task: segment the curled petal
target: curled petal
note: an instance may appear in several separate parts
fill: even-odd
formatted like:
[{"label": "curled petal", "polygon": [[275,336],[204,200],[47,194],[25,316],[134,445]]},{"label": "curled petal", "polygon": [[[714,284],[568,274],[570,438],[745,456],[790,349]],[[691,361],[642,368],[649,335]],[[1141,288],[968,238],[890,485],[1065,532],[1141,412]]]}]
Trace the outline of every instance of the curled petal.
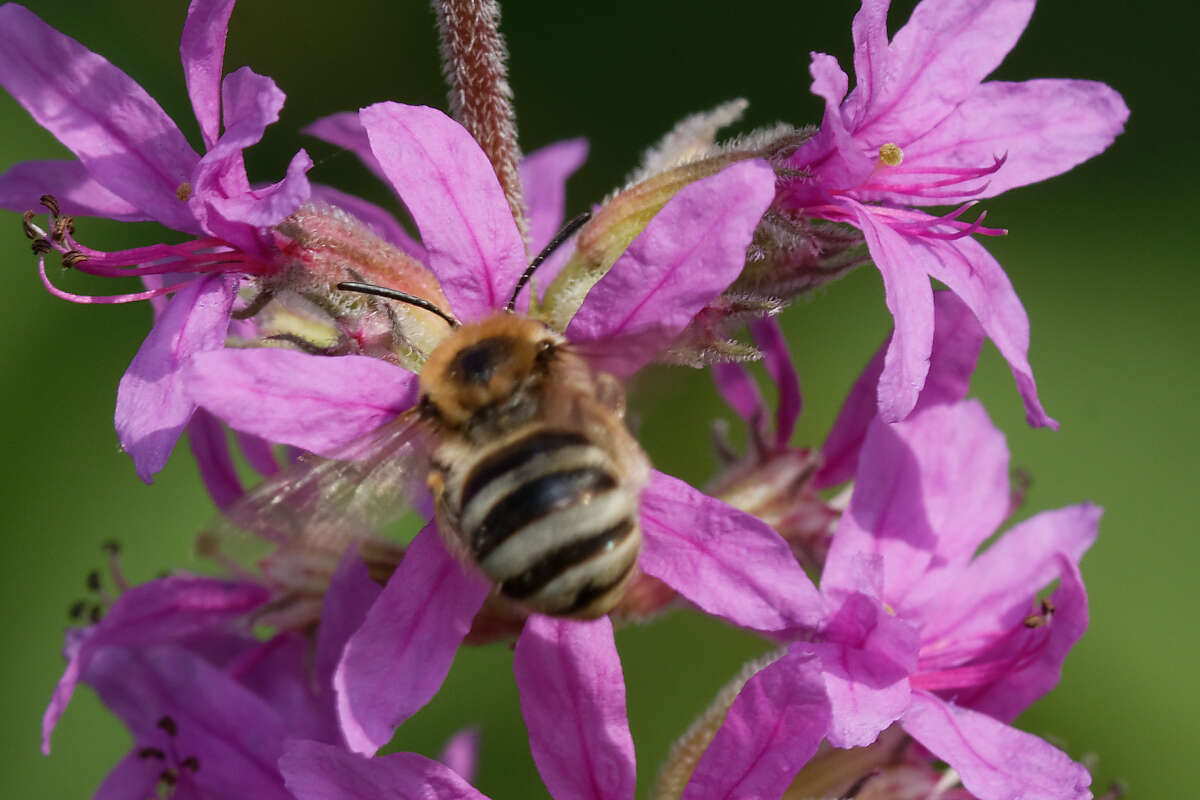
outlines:
[{"label": "curled petal", "polygon": [[374,153],[390,182],[412,214],[429,255],[429,263],[456,315],[463,320],[476,320],[505,304],[526,264],[525,248],[493,167],[470,133],[437,109],[386,102],[363,109],[359,114]]},{"label": "curled petal", "polygon": [[491,587],[479,576],[465,572],[463,566],[445,551],[434,524],[429,525],[414,539],[400,565],[368,613],[365,621],[349,640],[334,676],[338,713],[349,747],[357,753],[372,754],[390,740],[397,726],[431,700],[444,680],[457,650]]},{"label": "curled petal", "polygon": [[903,617],[912,607],[911,593],[920,591],[921,581],[932,565],[963,564],[1004,519],[1009,509],[1008,454],[1003,435],[993,426],[978,401],[967,401],[951,406],[933,406],[895,425],[873,422],[864,443],[851,504],[840,521],[822,576],[823,591],[854,591],[858,588],[856,559],[864,554],[878,554],[884,566],[884,588],[881,598]]},{"label": "curled petal", "polygon": [[359,800],[393,798],[410,798],[424,800],[488,800],[448,767],[413,753],[399,753],[373,758],[366,758],[337,747],[309,741],[293,741],[288,744],[278,764],[287,786],[297,800]]},{"label": "curled petal", "polygon": [[587,622],[532,615],[527,621],[516,647],[514,668],[534,760],[549,791],[556,798],[586,798],[590,800],[633,800],[635,785],[634,747],[626,715],[624,679],[613,636],[612,625],[607,617]]},{"label": "curled petal", "polygon": [[19,4],[10,3],[0,7],[0,84],[44,127],[77,156],[97,182],[145,214],[171,228],[197,234],[202,232],[185,204],[176,195],[178,187],[189,180],[199,158],[173,121],[137,83],[102,57],[55,30]]},{"label": "curled petal", "polygon": [[[982,346],[983,332],[971,310],[953,292],[937,291],[934,295],[934,335],[926,384],[919,397],[916,410],[934,405],[955,403],[965,397]],[[853,386],[823,447],[824,464],[816,479],[817,489],[842,483],[852,477],[857,466],[859,453],[869,425],[876,415],[876,387],[882,370],[888,343],[884,344]]]},{"label": "curled petal", "polygon": [[227,31],[235,0],[193,0],[188,9],[180,46],[182,63],[189,96],[207,149],[212,149],[220,134],[220,89]]},{"label": "curled petal", "polygon": [[215,274],[192,280],[174,294],[119,382],[115,415],[115,425],[122,448],[133,457],[138,476],[147,483],[163,468],[179,436],[195,409],[195,403],[184,391],[182,372],[188,361],[197,354],[223,347],[238,279],[227,275]]},{"label": "curled petal", "polygon": [[9,168],[0,178],[0,208],[20,212],[40,208],[40,197],[46,194],[54,195],[62,214],[102,217],[122,221],[145,221],[153,218],[105,188],[90,176],[85,166],[79,161],[57,160],[43,160],[18,163]]},{"label": "curled petal", "polygon": [[343,445],[383,425],[416,402],[417,376],[378,359],[362,356],[322,357],[283,349],[226,349],[198,355],[184,372],[189,397],[238,430],[320,454],[336,456]]},{"label": "curled petal", "polygon": [[166,578],[137,586],[125,592],[99,624],[86,632],[86,636],[68,648],[68,665],[56,688],[43,718],[43,752],[49,753],[49,736],[69,701],[77,682],[98,650],[108,646],[137,646],[179,640],[196,633],[223,627],[267,601],[271,595],[265,587],[203,578]]},{"label": "curled petal", "polygon": [[682,481],[656,471],[642,497],[641,521],[645,539],[639,563],[642,570],[666,583],[703,610],[744,627],[764,631],[812,628],[821,617],[823,608],[821,598],[781,537],[761,520],[702,493]]},{"label": "curled petal", "polygon": [[[664,206],[588,294],[582,306],[566,329],[572,342],[635,337],[644,332],[655,332],[664,347],[715,297],[741,273],[754,229],[774,196],[775,173],[762,159],[737,162],[720,172],[685,186]],[[644,365],[645,352],[629,358],[617,374],[628,376]]]},{"label": "curled petal", "polygon": [[1008,800],[1012,798],[1054,798],[1064,800],[1090,800],[1091,777],[1083,766],[1074,762],[1064,753],[1036,736],[1016,729],[986,715],[947,703],[926,692],[914,692],[911,704],[901,721],[905,730],[938,758],[948,763],[958,774],[965,788],[980,800]]}]

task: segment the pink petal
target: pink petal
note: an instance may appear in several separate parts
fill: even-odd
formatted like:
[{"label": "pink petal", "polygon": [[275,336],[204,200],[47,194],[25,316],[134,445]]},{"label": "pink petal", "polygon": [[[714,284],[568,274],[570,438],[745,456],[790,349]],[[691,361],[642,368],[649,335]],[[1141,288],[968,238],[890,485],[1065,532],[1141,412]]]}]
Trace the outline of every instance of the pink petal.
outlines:
[{"label": "pink petal", "polygon": [[223,346],[238,279],[227,275],[216,274],[195,279],[175,294],[143,343],[119,383],[114,423],[122,448],[133,458],[138,475],[147,483],[163,468],[179,436],[195,409],[195,403],[183,390],[182,369],[195,354],[219,349]]},{"label": "pink petal", "polygon": [[243,457],[250,466],[261,474],[266,476],[273,475],[279,472],[279,465],[272,444],[263,438],[239,431],[235,431],[236,440]]},{"label": "pink petal", "polygon": [[[157,745],[160,749],[179,754],[176,758],[195,757],[201,768],[183,784],[194,782],[200,790],[194,797],[252,797],[267,800],[290,800],[275,764],[291,731],[273,707],[226,672],[181,646],[134,647],[105,647],[97,653],[84,676],[107,707],[126,723],[136,742]],[[171,717],[179,733],[168,741],[157,724],[163,716]]]},{"label": "pink petal", "polygon": [[870,107],[877,92],[884,90],[887,84],[889,63],[887,17],[890,0],[863,0],[861,8],[852,21],[853,56],[856,85],[854,101],[848,105],[850,121],[856,106]]},{"label": "pink petal", "polygon": [[287,786],[297,800],[386,800],[408,798],[415,800],[488,800],[477,791],[448,767],[414,753],[399,753],[373,758],[365,758],[338,747],[307,741],[294,741],[288,743],[278,765]]},{"label": "pink petal", "polygon": [[641,522],[645,539],[639,563],[643,571],[663,581],[706,612],[726,619],[735,624],[762,632],[814,627],[824,610],[820,596],[782,538],[764,522],[704,494],[677,479],[656,471],[642,496]]},{"label": "pink petal", "polygon": [[107,775],[92,797],[92,800],[131,800],[131,798],[149,798],[155,795],[164,766],[160,761],[140,757],[136,749],[121,760]]},{"label": "pink petal", "polygon": [[374,233],[416,259],[423,262],[428,259],[423,246],[409,234],[390,212],[379,206],[331,187],[322,185],[312,185],[312,200],[323,202],[346,211],[368,227]]},{"label": "pink petal", "polygon": [[122,221],[144,221],[152,218],[94,181],[81,161],[45,160],[18,163],[9,168],[0,178],[0,207],[20,213],[29,210],[42,211],[40,197],[48,193],[55,197],[63,214],[102,217]]},{"label": "pink petal", "polygon": [[[931,642],[949,639],[987,638],[999,631],[1015,629],[1032,610],[1034,595],[1063,573],[1060,561],[1063,557],[1076,564],[1096,538],[1101,509],[1089,503],[1036,515],[1010,530],[963,569],[947,569],[927,576],[919,599],[924,638]],[[1086,626],[1085,605],[1083,617]]]},{"label": "pink petal", "polygon": [[854,493],[837,529],[822,577],[822,591],[855,591],[858,587],[856,557],[877,553],[884,566],[883,600],[904,618],[912,612],[910,594],[920,591],[920,584],[930,565],[965,563],[985,539],[1000,525],[1009,510],[1008,453],[1003,435],[992,424],[978,401],[966,401],[950,406],[931,406],[902,423],[887,425],[876,420],[869,429],[860,458]]},{"label": "pink petal", "polygon": [[451,769],[469,783],[474,779],[478,760],[480,740],[480,732],[478,728],[470,727],[457,732],[448,740],[439,756],[438,760]]},{"label": "pink petal", "polygon": [[[530,249],[535,254],[541,251],[563,224],[566,204],[566,180],[579,169],[587,158],[588,144],[586,139],[578,138],[553,143],[525,156],[520,163],[520,176],[525,200],[528,206]],[[546,286],[550,277],[549,273],[539,270],[539,283]]]},{"label": "pink petal", "polygon": [[467,573],[461,564],[445,551],[434,524],[429,525],[414,539],[400,565],[369,612],[364,623],[350,639],[334,677],[338,713],[349,748],[358,753],[371,754],[390,741],[397,726],[431,700],[443,682],[457,650],[491,587],[477,575]]},{"label": "pink petal", "polygon": [[28,112],[78,157],[97,182],[147,215],[176,230],[197,233],[201,232],[189,209],[175,196],[179,186],[189,180],[198,157],[177,127],[153,99],[127,75],[74,40],[52,29],[24,7],[13,3],[0,7],[0,83]]},{"label": "pink petal", "polygon": [[633,800],[635,787],[635,765],[634,748],[626,717],[625,684],[609,618],[604,617],[588,622],[552,618],[534,614],[527,620],[515,650],[514,671],[521,697],[521,704],[535,763],[550,794],[557,799]]},{"label": "pink petal", "polygon": [[896,33],[887,52],[887,69],[883,75],[875,75],[869,98],[860,96],[857,89],[847,100],[844,111],[856,141],[870,151],[889,141],[904,148],[941,122],[977,89],[978,85],[1008,54],[1027,24],[1035,3],[1031,0],[925,0],[916,6],[908,23]]},{"label": "pink petal", "polygon": [[[953,292],[937,291],[933,293],[935,322],[929,372],[915,408],[919,410],[932,405],[956,403],[965,396],[982,346],[983,332],[970,309]],[[884,344],[853,386],[823,447],[824,464],[816,479],[816,488],[824,488],[842,483],[854,476],[862,443],[870,423],[876,416],[876,389],[888,344]]]},{"label": "pink petal", "polygon": [[382,591],[381,587],[372,579],[357,547],[348,547],[330,579],[328,588],[322,600],[321,620],[317,635],[314,673],[317,686],[324,691],[332,691],[333,676],[348,641],[359,628]]},{"label": "pink petal", "polygon": [[871,257],[881,274],[885,290],[885,302],[895,321],[894,333],[888,347],[878,387],[879,416],[886,422],[896,422],[908,416],[915,406],[928,372],[934,325],[932,292],[927,275],[913,253],[919,248],[914,242],[876,220],[871,208],[854,203],[851,207],[866,240]]},{"label": "pink petal", "polygon": [[220,509],[227,508],[245,492],[230,453],[226,429],[218,419],[203,409],[196,409],[187,427],[189,443],[203,483],[214,503]]},{"label": "pink petal", "polygon": [[721,800],[729,798],[779,798],[804,764],[812,757],[825,734],[830,721],[830,709],[816,658],[802,649],[792,648],[778,660],[760,670],[747,681],[729,710],[722,725],[699,761],[683,793],[683,800]]},{"label": "pink petal", "polygon": [[226,421],[231,427],[276,442],[294,445],[310,452],[336,457],[342,445],[376,429],[414,405],[418,389],[416,376],[384,361],[363,356],[324,357],[275,348],[254,349],[225,349],[197,356],[184,372],[187,390],[193,401]]},{"label": "pink petal", "polygon": [[211,149],[220,135],[220,89],[227,31],[235,0],[193,0],[189,6],[181,40],[180,52],[189,96],[207,149]]},{"label": "pink petal", "polygon": [[[740,274],[754,229],[774,196],[775,173],[762,159],[739,162],[720,172],[686,186],[665,205],[588,294],[581,308],[565,330],[572,341],[600,340],[654,334],[665,347],[702,309]],[[630,357],[617,374],[628,376],[644,365],[644,352]]]},{"label": "pink petal", "polygon": [[381,164],[372,152],[369,139],[357,112],[340,112],[319,119],[302,129],[302,133],[320,139],[350,152],[357,156],[369,170],[385,183],[389,182]]},{"label": "pink petal", "polygon": [[776,416],[776,444],[782,446],[790,441],[796,422],[802,410],[802,398],[798,376],[793,365],[787,343],[777,321],[773,318],[753,321],[748,325],[756,343],[764,355],[764,366],[778,390],[779,398]]},{"label": "pink petal", "polygon": [[829,201],[828,190],[857,187],[875,170],[874,159],[866,156],[852,138],[844,123],[841,103],[846,94],[849,79],[834,57],[823,53],[811,53],[810,73],[813,77],[812,92],[825,100],[825,109],[821,125],[816,134],[798,148],[788,163],[800,169],[808,169],[820,174],[816,182],[793,181],[782,201],[785,205],[803,207],[822,204]]},{"label": "pink petal", "polygon": [[726,362],[714,364],[710,370],[718,392],[729,407],[754,428],[761,431],[766,428],[767,407],[756,382],[743,364]]},{"label": "pink petal", "polygon": [[505,304],[526,264],[525,248],[494,170],[475,140],[465,129],[436,109],[382,102],[359,112],[373,151],[390,182],[413,216],[429,255],[429,266],[437,277],[457,317],[465,321],[479,319]]},{"label": "pink petal", "polygon": [[[913,170],[923,165],[969,168],[987,167],[998,157],[1006,157],[1004,165],[987,179],[984,189],[958,197],[939,195],[934,204],[945,205],[998,195],[1012,188],[1038,182],[1065,172],[1107,149],[1121,132],[1130,113],[1119,93],[1104,84],[1090,81],[1045,79],[1019,83],[985,82],[945,120],[923,137],[903,148],[903,167]],[[890,193],[886,197],[901,204],[926,205],[931,200]]]},{"label": "pink petal", "polygon": [[1058,423],[1047,415],[1042,407],[1028,360],[1029,336],[1029,320],[1008,278],[994,257],[976,239],[965,237],[953,240],[934,240],[928,247],[912,248],[914,262],[957,294],[974,313],[983,329],[1008,363],[1025,406],[1027,423],[1035,427],[1045,426],[1057,431]]},{"label": "pink petal", "polygon": [[92,658],[102,647],[142,645],[177,640],[194,633],[224,626],[267,601],[271,593],[263,586],[202,578],[166,578],[137,586],[125,592],[98,625],[88,630],[84,639],[74,648],[69,648],[69,661],[43,717],[42,752],[49,753],[49,737],[70,699],[77,682],[88,668]]},{"label": "pink petal", "polygon": [[870,745],[885,728],[899,718],[908,704],[910,695],[909,675],[916,670],[920,638],[916,629],[886,611],[877,599],[861,592],[848,596],[822,632],[823,643],[793,645],[819,656],[822,675],[832,714],[828,736],[831,745],[841,748]]},{"label": "pink petal", "polygon": [[902,721],[905,730],[938,758],[948,763],[958,774],[965,788],[980,800],[1011,800],[1015,798],[1053,798],[1057,800],[1090,800],[1091,777],[1083,766],[1074,762],[1064,753],[1036,736],[1010,727],[986,715],[946,703],[926,692],[914,692],[911,704]]}]

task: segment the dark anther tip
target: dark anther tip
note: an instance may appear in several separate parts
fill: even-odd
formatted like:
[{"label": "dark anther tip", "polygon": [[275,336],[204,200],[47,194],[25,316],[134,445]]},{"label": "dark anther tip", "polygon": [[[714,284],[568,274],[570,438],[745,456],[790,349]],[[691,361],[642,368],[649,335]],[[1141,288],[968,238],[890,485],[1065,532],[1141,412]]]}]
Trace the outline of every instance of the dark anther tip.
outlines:
[{"label": "dark anther tip", "polygon": [[164,716],[157,721],[157,727],[165,731],[168,735],[174,737],[177,733],[177,727],[175,721],[169,716]]}]

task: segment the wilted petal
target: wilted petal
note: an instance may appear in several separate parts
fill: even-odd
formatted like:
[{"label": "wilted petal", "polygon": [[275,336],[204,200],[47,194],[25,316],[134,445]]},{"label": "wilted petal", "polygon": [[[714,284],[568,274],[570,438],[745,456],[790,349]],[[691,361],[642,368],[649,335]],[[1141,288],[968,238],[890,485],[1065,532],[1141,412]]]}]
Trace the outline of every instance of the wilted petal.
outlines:
[{"label": "wilted petal", "polygon": [[432,699],[445,678],[457,650],[491,587],[480,576],[467,573],[461,564],[445,550],[434,524],[429,525],[414,539],[400,565],[369,612],[361,628],[349,639],[334,677],[339,717],[349,746],[355,752],[372,754],[391,739],[396,727]]},{"label": "wilted petal", "polygon": [[187,427],[189,443],[204,485],[216,506],[225,509],[245,492],[230,453],[226,429],[218,419],[203,409],[196,409]]},{"label": "wilted petal", "polygon": [[273,348],[227,349],[198,355],[184,372],[188,396],[236,429],[319,454],[337,456],[341,446],[383,425],[416,403],[417,377],[382,360],[361,356],[326,357]]},{"label": "wilted petal", "polygon": [[297,800],[392,800],[488,800],[447,766],[413,753],[398,753],[369,759],[340,748],[309,741],[293,741],[288,744],[278,764],[287,786]]},{"label": "wilted petal", "polygon": [[889,141],[905,147],[947,117],[1007,55],[1028,23],[1034,4],[1033,0],[925,0],[916,6],[910,20],[897,32],[887,52],[887,73],[874,76],[869,104],[852,94],[847,100],[847,122],[859,143],[872,150]]},{"label": "wilted petal", "polygon": [[[982,347],[983,332],[971,310],[952,292],[938,291],[933,293],[934,305],[934,335],[930,359],[930,368],[916,406],[916,412],[931,405],[955,403],[965,397]],[[876,389],[888,344],[884,344],[853,386],[823,447],[824,464],[816,479],[816,488],[823,488],[841,483],[852,478],[857,465],[859,453],[869,425],[877,414]]]},{"label": "wilted petal", "polygon": [[1003,436],[992,424],[978,401],[966,401],[952,406],[933,406],[895,425],[873,422],[863,445],[852,501],[840,520],[822,577],[822,591],[855,591],[858,587],[856,559],[864,554],[879,554],[884,566],[884,590],[881,598],[903,617],[910,611],[909,594],[917,589],[930,564],[965,563],[981,543],[999,526],[1009,509],[1008,454]]},{"label": "wilted petal", "polygon": [[[998,195],[1012,188],[1038,182],[1065,172],[1107,149],[1121,132],[1130,113],[1119,93],[1100,82],[1044,79],[1018,83],[986,82],[933,130],[904,149],[904,169],[918,171],[922,165],[976,169],[990,165],[997,156],[1006,158],[1002,168],[986,178],[986,187],[957,197],[940,193],[931,204],[945,205]],[[931,205],[930,198],[890,193],[886,196],[893,201],[913,205]]]},{"label": "wilted petal", "polygon": [[[741,272],[754,229],[774,196],[775,172],[762,160],[741,161],[682,189],[657,214],[589,293],[565,332],[572,341],[615,339],[647,333],[656,333],[664,347],[715,297],[721,293]],[[630,375],[645,364],[640,355],[629,358],[617,374]]]},{"label": "wilted petal", "polygon": [[207,149],[211,149],[220,135],[220,88],[227,31],[235,0],[193,0],[189,6],[181,40],[180,52],[189,96]]},{"label": "wilted petal", "polygon": [[[525,156],[519,166],[523,195],[528,206],[530,247],[533,253],[540,252],[562,225],[565,212],[566,198],[566,181],[585,162],[588,152],[588,143],[586,139],[578,138],[553,143]],[[539,281],[545,286],[550,276],[544,272],[539,272]]]},{"label": "wilted petal", "polygon": [[956,293],[971,309],[985,332],[1008,363],[1025,406],[1027,423],[1035,427],[1045,426],[1057,431],[1058,423],[1047,415],[1042,407],[1028,360],[1029,336],[1028,317],[1007,276],[995,258],[974,238],[965,237],[956,240],[930,242],[929,246],[913,251],[913,261]]},{"label": "wilted petal", "polygon": [[41,206],[40,198],[46,194],[54,195],[62,214],[102,217],[122,221],[145,221],[153,218],[105,188],[91,177],[84,165],[80,161],[57,160],[43,160],[18,163],[9,168],[0,178],[0,207],[20,213],[29,210],[39,210]]},{"label": "wilted petal", "polygon": [[390,182],[412,214],[429,255],[429,266],[437,277],[454,313],[465,322],[480,318],[505,304],[526,264],[525,249],[493,167],[470,133],[437,109],[386,102],[368,107],[359,112],[373,151]]},{"label": "wilted petal", "polygon": [[290,800],[275,764],[291,731],[280,716],[270,705],[226,672],[180,646],[133,647],[106,647],[99,651],[83,676],[107,707],[125,722],[137,743],[153,744],[166,751],[166,737],[157,722],[166,715],[174,722],[178,733],[170,739],[170,749],[180,758],[195,757],[200,767],[191,777],[201,789],[199,797],[251,797],[269,800]]},{"label": "wilted petal", "polygon": [[197,233],[201,231],[187,206],[175,195],[180,184],[189,181],[198,157],[173,121],[138,84],[103,58],[55,30],[19,4],[10,3],[0,7],[0,83],[41,124],[78,157],[95,180],[142,212],[176,230]]},{"label": "wilted petal", "polygon": [[703,610],[744,627],[766,632],[813,627],[821,615],[823,607],[819,594],[778,533],[757,518],[706,495],[677,479],[656,471],[642,496],[641,522],[645,538],[639,564],[643,571],[666,583]]},{"label": "wilted petal", "polygon": [[535,615],[530,616],[516,645],[514,668],[534,760],[551,795],[558,799],[633,800],[635,785],[634,747],[626,715],[624,679],[614,641],[612,625],[607,617],[585,622]]},{"label": "wilted petal", "polygon": [[364,224],[374,233],[419,261],[424,262],[427,257],[424,249],[399,223],[391,213],[381,207],[357,197],[328,186],[320,185],[312,185],[312,200],[329,204],[347,212]]},{"label": "wilted petal", "polygon": [[348,547],[332,576],[322,601],[321,620],[317,638],[314,672],[317,686],[324,690],[332,690],[332,679],[347,642],[363,623],[371,607],[378,598],[382,589],[370,576],[368,569],[356,547]]},{"label": "wilted petal", "polygon": [[814,754],[829,725],[830,710],[817,659],[802,648],[792,648],[778,660],[759,671],[746,682],[691,776],[683,795],[684,800],[723,800],[729,798],[778,798],[803,766]]},{"label": "wilted petal", "polygon": [[147,483],[163,468],[181,432],[195,409],[195,403],[183,390],[182,369],[195,354],[223,348],[238,279],[229,275],[215,274],[193,280],[174,294],[119,382],[115,415],[115,425],[122,448],[133,458],[138,475]]},{"label": "wilted petal", "polygon": [[853,203],[852,210],[865,237],[871,257],[881,274],[885,291],[885,302],[894,319],[894,332],[886,354],[878,386],[879,415],[886,422],[896,422],[908,416],[915,406],[928,372],[934,325],[932,291],[927,274],[913,259],[913,244],[888,226],[877,222],[868,207]]},{"label": "wilted petal", "polygon": [[221,628],[267,601],[271,595],[265,587],[203,578],[166,578],[131,588],[123,594],[98,625],[88,630],[84,638],[68,649],[69,661],[43,717],[43,751],[49,753],[49,736],[70,699],[76,683],[99,648],[116,645],[132,646],[179,640],[199,632]]},{"label": "wilted petal", "polygon": [[1058,800],[1090,800],[1091,777],[1083,766],[1072,761],[1066,754],[1037,737],[1011,727],[986,715],[946,703],[926,692],[913,692],[911,705],[901,721],[905,730],[938,758],[948,763],[958,774],[965,788],[980,800],[1011,800],[1015,798],[1044,798]]}]

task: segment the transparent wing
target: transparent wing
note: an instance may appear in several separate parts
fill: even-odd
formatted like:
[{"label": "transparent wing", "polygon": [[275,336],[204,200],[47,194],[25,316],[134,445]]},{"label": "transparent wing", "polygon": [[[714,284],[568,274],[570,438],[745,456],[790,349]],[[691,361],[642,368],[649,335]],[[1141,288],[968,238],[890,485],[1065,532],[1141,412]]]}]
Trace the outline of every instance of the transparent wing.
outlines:
[{"label": "transparent wing", "polygon": [[205,528],[197,538],[197,553],[235,564],[254,564],[278,583],[296,588],[326,580],[348,545],[359,544],[368,562],[397,562],[404,549],[398,541],[383,534],[388,526],[414,511],[427,517],[432,507],[425,485],[430,432],[413,411],[348,444],[334,459],[305,455],[287,470],[260,483]]}]

